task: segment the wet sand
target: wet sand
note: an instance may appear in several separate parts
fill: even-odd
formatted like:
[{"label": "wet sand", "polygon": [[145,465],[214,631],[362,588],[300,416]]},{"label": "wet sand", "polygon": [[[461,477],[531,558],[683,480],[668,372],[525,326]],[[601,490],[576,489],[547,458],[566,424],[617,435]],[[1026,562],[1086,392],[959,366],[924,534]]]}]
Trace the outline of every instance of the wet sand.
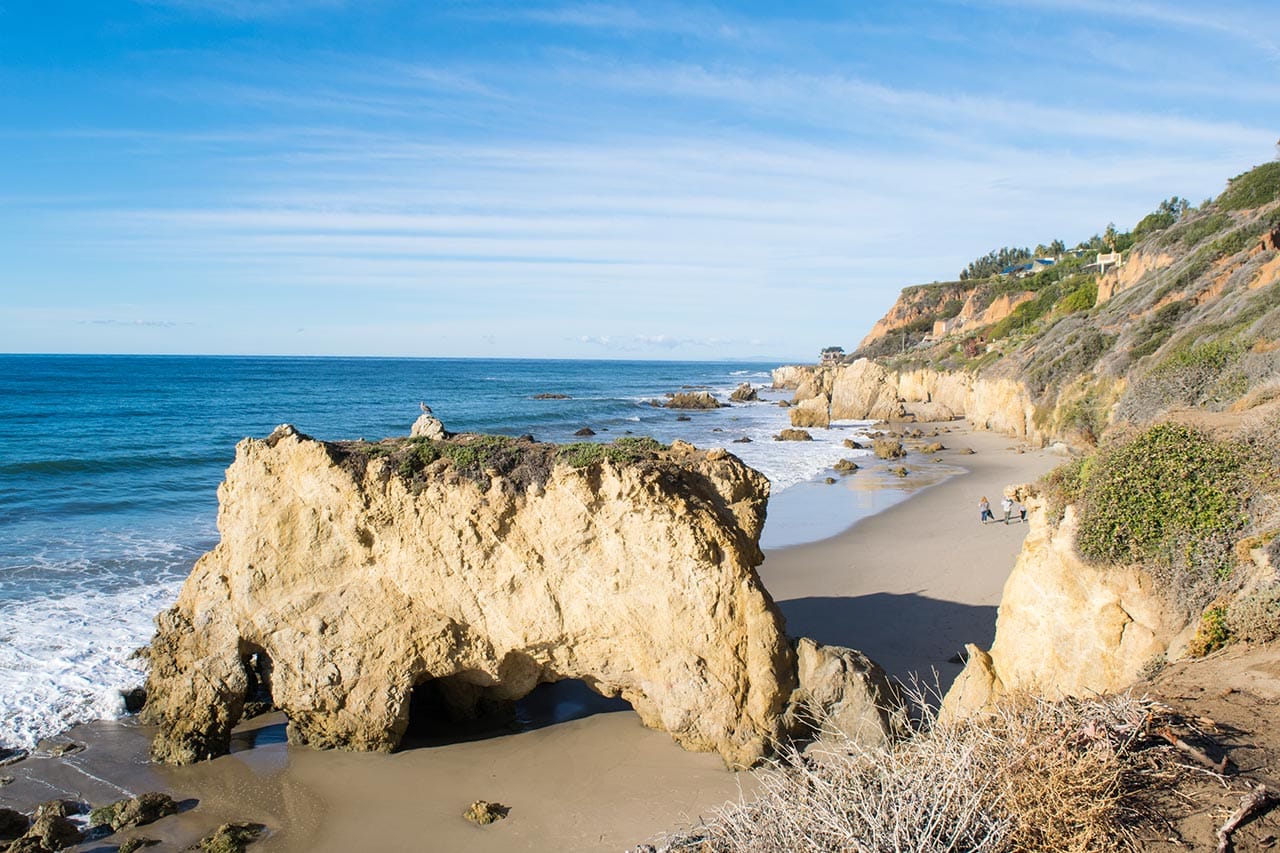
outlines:
[{"label": "wet sand", "polygon": [[[540,687],[543,705],[580,704],[589,716],[503,736],[409,749],[390,755],[322,752],[285,745],[281,715],[268,715],[241,726],[233,754],[189,768],[157,767],[144,762],[150,731],[132,722],[80,726],[67,736],[89,747],[82,753],[58,759],[33,757],[0,772],[15,779],[0,791],[0,804],[26,809],[53,796],[73,796],[98,804],[145,790],[164,790],[188,804],[187,811],[153,825],[82,845],[78,850],[109,850],[130,834],[160,839],[164,849],[180,849],[225,820],[251,820],[269,825],[272,833],[252,849],[263,851],[543,851],[623,850],[661,832],[694,822],[751,784],[751,775],[727,772],[717,755],[684,752],[664,733],[644,729],[635,714],[602,700],[583,699],[576,684]],[[904,462],[921,483],[939,478],[922,476],[931,465],[964,469],[824,541],[769,550],[760,575],[787,617],[789,633],[860,648],[899,677],[936,670],[944,687],[960,668],[947,660],[967,642],[990,645],[999,595],[1023,538],[1023,527],[978,524],[976,503],[983,493],[997,505],[1004,485],[1029,481],[1062,461],[1043,450],[1015,453],[1012,439],[948,424],[941,464],[915,453]],[[804,487],[792,501],[813,501],[811,513],[823,506],[868,506],[843,492],[878,492],[886,481],[874,465],[835,485]],[[477,828],[459,816],[475,798],[496,801],[511,807],[508,819]]]}]

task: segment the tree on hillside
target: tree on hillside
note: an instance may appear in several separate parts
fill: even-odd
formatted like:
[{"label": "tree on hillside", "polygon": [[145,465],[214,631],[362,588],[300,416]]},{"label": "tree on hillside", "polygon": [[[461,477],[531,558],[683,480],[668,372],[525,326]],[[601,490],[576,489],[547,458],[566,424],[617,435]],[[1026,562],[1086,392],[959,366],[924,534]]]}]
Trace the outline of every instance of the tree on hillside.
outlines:
[{"label": "tree on hillside", "polygon": [[970,263],[959,275],[960,280],[983,279],[998,274],[1007,267],[1025,263],[1031,259],[1032,255],[1029,249],[1014,247],[1004,247],[992,251]]}]

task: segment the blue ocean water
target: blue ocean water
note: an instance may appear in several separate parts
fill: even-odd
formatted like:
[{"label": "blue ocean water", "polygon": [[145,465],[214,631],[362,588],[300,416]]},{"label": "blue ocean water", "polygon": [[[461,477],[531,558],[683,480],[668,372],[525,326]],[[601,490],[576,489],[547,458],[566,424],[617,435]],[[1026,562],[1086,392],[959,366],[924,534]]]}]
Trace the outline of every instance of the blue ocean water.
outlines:
[{"label": "blue ocean water", "polygon": [[[687,386],[706,386],[723,399],[741,381],[767,385],[773,364],[518,360],[0,355],[0,744],[27,746],[76,722],[116,715],[123,710],[119,690],[142,683],[145,665],[129,654],[150,639],[153,615],[170,604],[196,558],[216,543],[216,489],[241,437],[266,435],[283,422],[321,439],[376,438],[406,434],[425,400],[450,430],[533,435],[542,441],[575,441],[574,431],[589,425],[603,442],[627,433],[690,441],[699,446],[725,446],[768,476],[777,491],[815,477],[848,452],[836,433],[805,443],[769,441],[787,421],[787,412],[770,402],[790,394],[774,392],[758,403],[688,415],[649,406],[648,400]],[[536,400],[538,393],[567,394],[570,400]],[[742,435],[753,443],[730,443]]]}]

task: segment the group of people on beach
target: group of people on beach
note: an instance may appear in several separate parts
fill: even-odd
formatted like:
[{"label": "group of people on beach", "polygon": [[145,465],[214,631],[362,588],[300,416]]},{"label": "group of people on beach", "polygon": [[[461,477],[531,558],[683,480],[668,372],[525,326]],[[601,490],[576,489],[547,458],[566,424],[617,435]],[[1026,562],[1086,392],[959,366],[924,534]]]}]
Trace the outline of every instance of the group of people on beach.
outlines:
[{"label": "group of people on beach", "polygon": [[[1027,511],[1026,506],[1007,495],[1001,500],[1001,509],[1003,513],[1003,523],[1007,525],[1011,523],[1011,516],[1015,509],[1019,512],[1019,523],[1026,521]],[[998,521],[993,514],[987,497],[983,496],[980,500],[978,507],[980,511],[980,521],[984,525],[991,521]]]}]

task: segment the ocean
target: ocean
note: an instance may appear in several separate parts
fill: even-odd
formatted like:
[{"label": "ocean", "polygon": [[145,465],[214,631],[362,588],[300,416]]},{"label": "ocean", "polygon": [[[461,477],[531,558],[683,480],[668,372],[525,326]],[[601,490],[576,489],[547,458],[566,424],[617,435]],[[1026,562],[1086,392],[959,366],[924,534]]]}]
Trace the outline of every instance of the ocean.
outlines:
[{"label": "ocean", "polygon": [[[589,426],[603,442],[630,433],[669,442],[679,437],[701,447],[724,446],[771,479],[774,493],[810,483],[839,459],[853,454],[839,443],[851,433],[814,431],[814,442],[774,442],[770,437],[789,423],[786,410],[773,404],[790,392],[766,393],[762,402],[688,414],[651,406],[647,401],[688,386],[705,386],[723,400],[740,381],[767,386],[774,363],[338,358],[0,355],[0,745],[27,747],[76,723],[123,714],[121,690],[142,685],[146,665],[131,654],[151,638],[153,615],[171,604],[194,561],[216,543],[217,488],[241,438],[266,435],[283,422],[321,439],[379,438],[407,434],[425,401],[450,430],[533,435],[541,441],[578,441],[573,432]],[[565,394],[569,399],[533,399],[537,394]],[[764,545],[770,546],[772,524],[766,526]],[[752,443],[731,443],[745,435]]]}]

